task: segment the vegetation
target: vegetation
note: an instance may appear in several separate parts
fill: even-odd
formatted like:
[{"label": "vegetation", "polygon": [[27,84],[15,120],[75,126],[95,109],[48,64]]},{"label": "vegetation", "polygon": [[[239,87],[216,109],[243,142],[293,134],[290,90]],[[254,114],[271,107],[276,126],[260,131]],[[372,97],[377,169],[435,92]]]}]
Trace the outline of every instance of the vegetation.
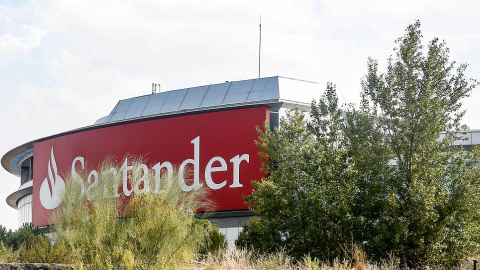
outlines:
[{"label": "vegetation", "polygon": [[209,254],[216,254],[224,251],[228,249],[228,244],[225,238],[225,235],[221,234],[217,225],[213,224],[209,221],[204,219],[194,219],[194,225],[197,229],[198,226],[208,233],[204,235],[203,244],[198,249],[197,253],[203,257]]},{"label": "vegetation", "polygon": [[57,245],[51,243],[50,238],[42,234],[38,228],[34,228],[32,224],[26,224],[14,232],[10,230],[8,231],[2,226],[0,226],[0,262],[6,261],[9,262],[20,262],[43,263],[49,263],[58,262],[65,258],[67,253],[65,249],[61,248]]},{"label": "vegetation", "polygon": [[[343,270],[358,269],[367,269],[367,263],[364,259],[363,254],[358,250],[352,251],[351,260],[344,260],[342,261],[336,260],[331,264],[321,262],[317,259],[313,259],[309,256],[305,256],[300,260],[296,260],[288,255],[283,251],[261,255],[246,249],[233,249],[214,255],[208,256],[205,260],[194,262],[192,267],[196,269],[234,269],[238,270],[249,269],[281,269],[310,270],[333,269]],[[394,270],[396,265],[394,261],[393,263],[386,263],[382,265]],[[370,269],[377,269],[377,267],[372,265]]]},{"label": "vegetation", "polygon": [[[417,263],[440,265],[451,267],[459,264],[462,259],[479,250],[480,171],[477,164],[480,159],[479,149],[475,147],[469,151],[459,147],[452,147],[454,141],[459,139],[458,132],[464,129],[459,123],[465,111],[461,111],[462,99],[468,96],[477,84],[475,80],[467,80],[464,75],[466,64],[461,65],[454,71],[454,63],[449,62],[448,49],[444,43],[434,38],[428,45],[426,55],[422,51],[420,25],[419,21],[407,28],[405,36],[397,40],[396,59],[389,58],[387,73],[379,74],[376,61],[369,60],[367,74],[362,84],[362,107],[348,115],[347,133],[351,138],[348,148],[352,149],[352,158],[364,162],[355,164],[354,170],[362,172],[365,177],[360,177],[359,191],[363,194],[376,194],[367,200],[357,200],[359,209],[356,215],[368,221],[363,223],[361,240],[368,241],[364,246],[367,253],[374,258],[380,258],[389,250],[413,266]],[[355,139],[359,134],[368,133],[380,138],[369,146]],[[381,165],[371,162],[369,157],[376,157]]]},{"label": "vegetation", "polygon": [[463,127],[459,124],[462,117],[461,102],[477,84],[475,80],[467,80],[464,75],[466,65],[461,65],[454,71],[455,62],[448,62],[448,47],[436,38],[429,43],[425,55],[421,42],[420,22],[406,28],[405,36],[397,40],[396,56],[389,58],[387,72],[379,75],[377,62],[369,59],[367,74],[362,82],[362,101],[359,110],[351,107],[340,110],[335,87],[330,83],[318,103],[313,102],[310,117],[307,121],[301,111],[295,110],[282,120],[280,129],[259,131],[259,144],[267,177],[261,182],[253,182],[257,190],[246,199],[251,209],[261,217],[248,225],[239,238],[237,245],[253,248],[260,252],[273,252],[283,248],[292,256],[299,259],[306,255],[332,262],[336,259],[349,257],[346,252],[352,245],[361,247],[375,263],[393,256],[400,259],[402,266],[427,266],[451,268],[459,265],[471,255],[480,252],[480,212],[480,171],[478,165],[480,151],[475,147],[469,151],[453,145]]},{"label": "vegetation", "polygon": [[379,73],[377,61],[369,59],[367,74],[362,82],[361,104],[359,108],[339,106],[335,86],[330,83],[318,102],[313,101],[308,119],[298,108],[281,120],[281,127],[271,131],[267,122],[258,132],[265,179],[253,182],[256,189],[246,200],[249,206],[258,216],[245,227],[237,242],[238,246],[247,249],[227,250],[224,237],[208,221],[194,219],[196,209],[207,207],[202,190],[184,193],[174,181],[176,176],[161,179],[159,192],[153,193],[154,175],[145,175],[141,162],[133,165],[129,177],[134,194],[129,198],[117,197],[120,181],[115,172],[122,170],[108,162],[99,170],[98,179],[88,183],[93,188],[84,189],[83,180],[69,178],[63,203],[54,218],[56,237],[54,244],[29,225],[12,234],[0,227],[0,259],[6,261],[53,262],[72,263],[78,269],[176,269],[186,267],[214,269],[352,269],[471,268],[465,261],[480,252],[480,148],[468,149],[453,146],[463,128],[460,124],[463,113],[461,103],[478,83],[463,76],[467,65],[461,65],[454,71],[455,63],[449,61],[446,44],[434,38],[424,51],[421,42],[420,22],[407,27],[404,36],[396,41],[395,57],[389,57],[386,73]]},{"label": "vegetation", "polygon": [[4,246],[9,248],[18,249],[24,244],[32,244],[40,238],[44,237],[38,228],[34,228],[32,224],[26,224],[14,232],[13,232],[0,225],[0,240]]},{"label": "vegetation", "polygon": [[202,254],[215,253],[226,248],[225,237],[218,232],[218,228],[206,220],[195,219],[196,210],[200,207],[207,210],[208,204],[204,199],[206,194],[201,190],[185,193],[177,185],[176,174],[161,179],[160,193],[142,192],[148,190],[147,185],[155,185],[154,175],[142,175],[141,162],[133,163],[129,179],[133,179],[131,186],[137,189],[126,205],[125,198],[115,198],[116,191],[120,188],[120,181],[116,175],[111,173],[113,169],[120,170],[110,162],[105,162],[99,171],[98,180],[86,190],[78,179],[68,178],[63,203],[54,216],[54,244],[36,228],[29,225],[14,233],[0,230],[0,235],[2,244],[0,254],[1,261],[20,262],[49,262],[74,264],[75,269],[176,269],[189,263]]},{"label": "vegetation", "polygon": [[[351,233],[355,226],[354,218],[351,214],[351,203],[355,195],[355,176],[347,159],[347,151],[341,147],[341,137],[337,135],[341,117],[340,110],[330,103],[334,101],[334,87],[328,84],[328,88],[314,112],[317,123],[312,122],[307,126],[303,113],[296,110],[283,119],[281,129],[277,129],[273,132],[265,127],[265,132],[260,131],[259,145],[263,150],[264,170],[268,177],[261,182],[253,182],[257,191],[246,199],[250,206],[261,219],[254,220],[246,227],[237,242],[241,246],[248,246],[260,251],[272,252],[284,249],[292,256],[299,258],[309,254],[323,261],[345,256],[345,244],[351,242]],[[329,117],[321,119],[324,114]]]},{"label": "vegetation", "polygon": [[[199,221],[194,218],[196,211],[199,207],[207,207],[201,190],[186,193],[182,191],[175,181],[175,174],[169,178],[165,177],[160,180],[161,185],[159,193],[145,192],[138,192],[148,190],[148,185],[154,184],[154,175],[143,175],[141,161],[133,165],[129,178],[133,179],[131,185],[138,190],[132,195],[128,204],[123,205],[125,198],[115,198],[116,191],[120,188],[120,181],[116,175],[111,173],[114,166],[107,162],[102,167],[99,174],[99,179],[95,187],[85,192],[79,181],[72,179],[66,189],[63,205],[57,213],[55,221],[56,226],[55,230],[58,235],[57,242],[63,243],[71,253],[70,260],[79,269],[111,269],[120,267],[126,269],[174,269],[196,258],[198,250],[208,250],[212,247],[209,241],[209,236],[214,228],[207,220]],[[154,190],[153,185],[150,190]]]},{"label": "vegetation", "polygon": [[[239,249],[229,250],[213,255],[208,256],[206,259],[194,262],[185,269],[209,269],[213,270],[228,269],[242,270],[265,269],[280,269],[303,270],[364,270],[368,269],[373,270],[382,269],[384,270],[415,269],[402,265],[399,259],[393,256],[389,256],[385,259],[378,262],[367,260],[366,255],[363,251],[354,246],[350,250],[346,251],[347,257],[340,259],[336,259],[331,262],[323,262],[308,255],[298,259],[289,256],[285,251],[281,251],[273,253],[260,254],[247,249]],[[473,265],[472,260],[464,263],[457,268],[459,270],[471,270]],[[427,267],[419,267],[423,269],[430,269]]]}]

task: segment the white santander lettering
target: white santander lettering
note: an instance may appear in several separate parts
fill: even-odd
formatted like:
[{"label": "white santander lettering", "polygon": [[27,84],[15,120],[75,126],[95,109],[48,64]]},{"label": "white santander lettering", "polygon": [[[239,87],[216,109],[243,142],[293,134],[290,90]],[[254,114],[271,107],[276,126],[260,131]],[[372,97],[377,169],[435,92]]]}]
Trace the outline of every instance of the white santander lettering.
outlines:
[{"label": "white santander lettering", "polygon": [[[178,176],[179,184],[182,190],[185,191],[190,191],[194,189],[196,190],[203,186],[203,185],[200,181],[199,173],[200,145],[200,136],[195,137],[191,142],[194,146],[194,158],[192,159],[187,159],[183,161],[179,168],[179,172]],[[187,164],[192,164],[193,166],[193,184],[189,185],[186,184],[184,177],[185,167],[186,169]]]},{"label": "white santander lettering", "polygon": [[[137,180],[133,188],[134,192],[139,194],[148,193],[150,190],[149,178],[148,176],[149,172],[148,167],[144,164],[140,164],[140,166],[136,168],[135,173],[135,175],[142,174],[139,180]],[[140,188],[140,187],[143,182],[143,188]]]},{"label": "white santander lettering", "polygon": [[167,179],[171,178],[173,175],[173,167],[171,163],[167,161],[166,162],[160,163],[160,162],[156,164],[152,167],[154,169],[155,173],[155,188],[154,193],[159,193],[160,191],[160,185],[161,175],[162,177],[161,171],[163,168],[167,170]]},{"label": "white santander lettering", "polygon": [[[227,165],[224,159],[220,157],[216,156],[211,159],[208,163],[205,170],[205,180],[208,186],[209,187],[214,190],[218,190],[226,185],[227,181],[226,179],[220,183],[218,184],[213,181],[211,174],[213,172],[226,171],[227,169]],[[214,162],[219,162],[221,166],[217,167],[212,167],[212,166]]]},{"label": "white santander lettering", "polygon": [[[85,178],[86,172],[79,173],[81,170],[85,170],[85,158],[82,156],[76,156],[71,165],[71,175],[73,180],[81,185],[81,190],[80,197],[86,196],[89,201],[93,198],[94,188],[99,185],[99,181],[104,178],[109,180],[106,181],[107,185],[103,186],[103,196],[118,198],[122,192],[127,198],[133,193],[141,194],[150,192],[153,187],[153,193],[161,193],[161,179],[164,177],[169,178],[173,177],[174,167],[170,161],[159,162],[152,166],[150,169],[154,170],[154,179],[155,183],[150,183],[149,175],[149,168],[146,164],[141,164],[134,169],[134,165],[129,165],[127,156],[118,171],[113,167],[107,170],[103,170],[101,175],[95,170],[91,170],[88,174],[87,178],[83,179],[82,174]],[[189,142],[193,145],[193,158],[186,159],[180,164],[178,174],[178,184],[183,191],[197,190],[203,186],[200,180],[200,160],[201,154],[200,135]],[[204,169],[205,184],[212,190],[218,190],[224,188],[228,183],[228,179],[218,179],[214,181],[213,173],[218,172],[227,172],[229,169],[225,158],[220,156],[215,156],[209,160]],[[242,162],[250,163],[249,154],[241,154],[233,157],[229,160],[232,164],[233,169],[232,176],[232,183],[227,187],[232,188],[239,188],[243,187],[240,176],[240,169]],[[186,173],[188,167],[192,168],[193,181],[188,181]],[[117,186],[121,183],[121,189]]]},{"label": "white santander lettering", "polygon": [[88,184],[89,184],[86,191],[86,197],[88,200],[92,200],[93,198],[91,191],[98,183],[98,173],[96,170],[92,170],[89,174],[87,178]]},{"label": "white santander lettering", "polygon": [[125,161],[121,168],[121,169],[123,173],[123,180],[122,184],[123,190],[124,195],[128,197],[129,196],[130,196],[132,192],[133,191],[128,189],[128,171],[131,170],[132,170],[133,166],[128,166],[128,158],[125,158]]},{"label": "white santander lettering", "polygon": [[80,198],[81,197],[82,197],[84,193],[84,181],[77,172],[75,166],[76,168],[76,164],[78,160],[79,161],[81,165],[81,168],[84,169],[84,157],[78,156],[73,160],[71,168],[71,175],[72,179],[78,183],[81,188]]},{"label": "white santander lettering", "polygon": [[240,163],[243,161],[247,161],[245,162],[249,163],[249,155],[247,154],[243,154],[242,156],[238,155],[229,160],[232,162],[234,166],[233,173],[233,184],[230,185],[230,188],[236,188],[243,187],[243,184],[240,183]]}]

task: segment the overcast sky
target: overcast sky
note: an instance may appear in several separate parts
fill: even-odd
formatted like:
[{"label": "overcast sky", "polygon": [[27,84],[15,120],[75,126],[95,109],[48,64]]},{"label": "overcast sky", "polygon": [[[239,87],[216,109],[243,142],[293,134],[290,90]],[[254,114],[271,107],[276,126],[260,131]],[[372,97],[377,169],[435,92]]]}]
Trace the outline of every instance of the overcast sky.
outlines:
[{"label": "overcast sky", "polygon": [[[0,123],[1,129],[0,156],[15,147],[32,140],[92,124],[112,110],[118,100],[151,93],[151,82],[161,83],[162,91],[228,81],[258,78],[259,17],[262,17],[262,77],[277,75],[325,83],[332,82],[337,85],[341,102],[358,102],[361,78],[365,74],[368,56],[379,60],[381,71],[385,70],[386,59],[393,53],[394,40],[403,35],[406,27],[417,19],[421,21],[425,44],[434,37],[446,40],[452,60],[468,64],[467,77],[480,78],[480,1],[444,0],[423,1],[419,0],[387,1],[383,0],[349,1],[280,0],[272,1],[251,0],[231,1],[130,1],[126,0],[78,1],[36,1],[0,0]],[[5,203],[5,198],[19,187],[19,179],[0,168],[0,224],[12,229],[17,228],[17,213]],[[467,113],[463,121],[472,128],[480,128],[477,118],[480,113],[480,86],[464,102]]]}]

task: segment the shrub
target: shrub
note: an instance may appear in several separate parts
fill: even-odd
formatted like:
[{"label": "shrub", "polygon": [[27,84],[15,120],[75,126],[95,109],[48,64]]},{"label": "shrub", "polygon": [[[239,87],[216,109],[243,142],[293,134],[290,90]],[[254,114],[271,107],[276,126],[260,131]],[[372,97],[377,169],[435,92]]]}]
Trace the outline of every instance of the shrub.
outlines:
[{"label": "shrub", "polygon": [[42,234],[38,228],[33,227],[33,224],[25,224],[15,232],[8,231],[2,226],[0,226],[0,261],[11,262],[25,262],[38,263],[42,262],[44,263],[65,261],[67,257],[68,252],[65,247],[60,244],[62,243],[52,243],[49,237]]},{"label": "shrub", "polygon": [[[68,184],[66,188],[63,205],[57,212],[55,216],[55,229],[58,234],[58,240],[66,246],[71,252],[70,259],[78,269],[110,269],[114,268],[129,269],[155,269],[176,268],[194,259],[200,249],[208,249],[207,240],[212,229],[211,225],[206,225],[205,221],[196,221],[194,217],[196,209],[209,207],[204,199],[206,194],[201,189],[189,192],[183,192],[177,183],[177,172],[170,177],[162,177],[160,193],[138,192],[132,194],[128,204],[124,204],[126,198],[115,198],[116,190],[121,187],[118,177],[110,172],[112,168],[120,169],[107,162],[99,169],[99,181],[86,193],[78,179],[67,179]],[[136,162],[130,172],[131,186],[147,191],[146,185],[154,184],[154,175],[142,175],[141,162]]]},{"label": "shrub", "polygon": [[203,227],[203,231],[204,230],[208,232],[208,234],[204,236],[206,237],[203,242],[203,245],[200,246],[198,253],[204,256],[210,254],[217,254],[218,252],[222,252],[226,250],[229,244],[226,242],[225,235],[221,234],[217,225],[213,224],[209,221],[204,219],[196,219],[194,223],[198,227]]}]

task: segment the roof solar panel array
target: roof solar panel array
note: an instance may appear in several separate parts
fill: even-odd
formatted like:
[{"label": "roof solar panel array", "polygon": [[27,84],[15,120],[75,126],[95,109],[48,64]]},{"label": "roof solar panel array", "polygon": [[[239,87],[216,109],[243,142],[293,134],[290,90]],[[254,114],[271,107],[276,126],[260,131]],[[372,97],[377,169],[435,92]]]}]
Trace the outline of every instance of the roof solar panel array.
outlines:
[{"label": "roof solar panel array", "polygon": [[[280,100],[280,96],[279,81],[291,80],[299,82],[297,80],[280,77],[268,77],[248,80],[229,82],[189,88],[158,93],[123,100],[119,101],[114,109],[109,115],[98,120],[95,124],[100,124],[148,116],[208,108],[256,103],[264,101]],[[306,81],[300,81],[305,85]],[[306,83],[316,85],[310,82]]]}]

